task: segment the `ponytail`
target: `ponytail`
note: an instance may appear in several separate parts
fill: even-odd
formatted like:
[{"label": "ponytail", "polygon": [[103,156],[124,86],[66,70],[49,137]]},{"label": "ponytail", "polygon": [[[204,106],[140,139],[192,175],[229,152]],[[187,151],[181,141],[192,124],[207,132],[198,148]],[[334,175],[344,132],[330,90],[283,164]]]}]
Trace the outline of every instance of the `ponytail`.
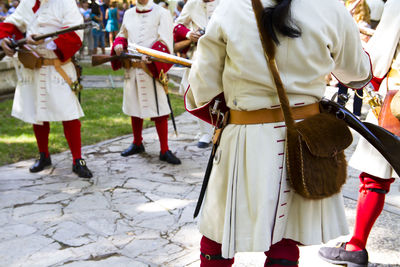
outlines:
[{"label": "ponytail", "polygon": [[301,36],[301,30],[292,20],[290,12],[290,8],[292,0],[276,0],[277,4],[272,7],[265,7],[263,13],[262,18],[262,22],[269,35],[270,35],[273,41],[278,45],[279,41],[276,32],[278,32],[283,35],[291,38],[295,38]]}]

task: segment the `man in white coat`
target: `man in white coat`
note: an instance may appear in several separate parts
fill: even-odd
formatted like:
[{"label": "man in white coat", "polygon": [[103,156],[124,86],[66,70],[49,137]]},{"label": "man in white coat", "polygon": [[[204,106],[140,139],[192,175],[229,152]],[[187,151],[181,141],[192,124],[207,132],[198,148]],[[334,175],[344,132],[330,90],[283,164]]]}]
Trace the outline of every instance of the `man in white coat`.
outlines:
[{"label": "man in white coat", "polygon": [[20,73],[15,93],[12,111],[12,116],[32,124],[39,150],[40,157],[30,169],[31,172],[38,172],[51,165],[51,161],[48,146],[48,138],[50,130],[49,121],[63,121],[64,133],[69,145],[73,159],[73,165],[72,170],[81,177],[90,178],[92,174],[81,156],[81,125],[79,119],[84,115],[79,102],[75,94],[71,89],[72,82],[77,80],[76,69],[70,59],[78,51],[82,44],[82,31],[72,32],[60,35],[55,40],[34,41],[31,36],[49,33],[83,23],[83,19],[76,4],[75,0],[23,0],[12,15],[7,18],[4,23],[0,24],[0,32],[1,46],[6,55],[13,56],[16,51],[9,47],[10,43],[9,37],[14,36],[18,40],[26,34],[28,43],[40,56],[43,60],[43,66],[32,69],[24,67],[20,70],[16,70]]},{"label": "man in white coat", "polygon": [[[131,117],[132,128],[134,137],[133,142],[129,147],[120,154],[124,157],[144,152],[145,150],[142,141],[143,118],[151,118],[155,123],[160,143],[160,154],[159,159],[171,164],[179,164],[182,162],[169,150],[168,143],[168,117],[171,111],[168,102],[167,96],[162,85],[159,80],[160,74],[165,73],[170,69],[172,65],[158,62],[148,62],[147,58],[143,58],[142,61],[126,61],[124,65],[125,73],[123,104],[123,112]],[[120,31],[112,46],[111,55],[115,54],[120,55],[123,51],[130,50],[134,44],[154,49],[160,51],[168,53],[173,50],[173,38],[172,33],[173,25],[172,18],[169,11],[153,3],[153,0],[138,0],[135,7],[126,11],[123,20]],[[122,62],[116,59],[112,64],[113,69],[116,70],[122,67]]]},{"label": "man in white coat", "polygon": [[[304,198],[297,194],[289,184],[285,158],[286,129],[284,120],[267,120],[267,116],[262,116],[266,121],[255,123],[230,123],[224,128],[215,155],[203,206],[199,216],[199,229],[203,236],[200,247],[201,267],[231,267],[235,252],[264,252],[268,256],[264,266],[298,266],[299,251],[296,244],[310,245],[323,243],[348,232],[342,197],[340,193],[318,200]],[[297,25],[299,30],[297,35],[283,27],[288,35],[276,30],[279,42],[276,51],[276,62],[291,106],[304,109],[318,102],[324,95],[326,89],[324,76],[331,72],[343,83],[352,88],[363,88],[372,77],[369,58],[362,47],[358,28],[347,10],[339,1],[322,0],[282,1],[262,0],[263,6],[273,8],[261,10],[265,15],[272,9],[272,20],[266,20],[266,29],[278,29],[269,22]],[[250,0],[221,0],[209,23],[205,34],[199,41],[196,58],[193,63],[189,77],[190,87],[185,96],[186,109],[198,117],[210,113],[209,108],[215,106],[209,102],[216,98],[223,100],[230,109],[250,117],[258,111],[272,114],[280,105],[276,87],[265,57],[256,21]]]},{"label": "man in white coat", "polygon": [[[180,52],[190,58],[195,59],[195,53],[198,40],[205,32],[208,23],[215,9],[219,2],[219,0],[189,0],[184,6],[181,13],[175,22],[176,25],[174,29],[174,39],[175,45],[179,43],[185,43],[185,45],[180,47]],[[199,135],[198,148],[204,148],[208,147],[212,139],[213,127],[209,124],[199,119],[198,118],[199,132],[198,137]],[[188,78],[190,69],[185,69],[180,86],[180,92],[184,93],[188,86]]]},{"label": "man in white coat", "polygon": [[[349,163],[351,166],[361,171],[360,178],[360,192],[357,205],[356,220],[353,235],[350,241],[334,248],[325,247],[320,249],[319,255],[326,260],[338,264],[354,264],[354,266],[368,266],[368,254],[366,248],[367,239],[373,226],[383,209],[385,198],[385,194],[389,193],[390,185],[394,182],[394,178],[399,178],[399,174],[394,172],[393,168],[389,164],[377,150],[368,143],[362,136]],[[385,5],[381,20],[374,35],[368,43],[366,48],[370,55],[372,64],[374,77],[371,82],[381,95],[386,95],[388,90],[400,90],[400,21],[400,1],[396,0],[389,0]],[[366,121],[371,123],[378,124],[378,120],[371,110],[367,116]]]}]

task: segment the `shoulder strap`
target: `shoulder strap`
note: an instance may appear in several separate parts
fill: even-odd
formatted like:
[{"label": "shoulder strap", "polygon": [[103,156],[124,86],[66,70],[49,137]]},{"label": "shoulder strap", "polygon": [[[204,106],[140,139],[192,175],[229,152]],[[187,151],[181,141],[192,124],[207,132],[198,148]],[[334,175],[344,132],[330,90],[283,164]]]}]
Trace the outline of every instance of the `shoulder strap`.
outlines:
[{"label": "shoulder strap", "polygon": [[262,22],[262,15],[264,9],[260,0],[252,0],[253,11],[254,11],[256,18],[260,37],[264,50],[264,54],[266,58],[276,86],[284,117],[287,128],[294,128],[294,124],[295,124],[288,99],[285,91],[284,86],[280,77],[278,68],[275,60],[276,46],[272,39],[269,35],[264,26]]}]

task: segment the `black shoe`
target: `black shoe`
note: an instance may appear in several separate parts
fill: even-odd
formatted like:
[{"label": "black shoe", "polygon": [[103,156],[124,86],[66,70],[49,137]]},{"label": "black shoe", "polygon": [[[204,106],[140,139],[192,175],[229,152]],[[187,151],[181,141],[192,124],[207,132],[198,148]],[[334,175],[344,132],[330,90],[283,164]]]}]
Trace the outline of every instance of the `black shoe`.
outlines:
[{"label": "black shoe", "polygon": [[79,177],[86,178],[90,178],[93,176],[91,172],[88,168],[84,159],[76,159],[75,162],[72,167],[72,171],[78,175]]},{"label": "black shoe", "polygon": [[163,154],[162,155],[160,151],[160,155],[159,158],[161,161],[165,161],[171,164],[181,164],[181,163],[180,159],[175,156],[170,150],[168,150]]},{"label": "black shoe", "polygon": [[39,159],[37,159],[33,165],[29,168],[30,172],[34,173],[42,171],[44,168],[51,165],[51,160],[50,156],[46,158],[44,152],[39,152],[40,156]]},{"label": "black shoe", "polygon": [[342,265],[346,265],[349,267],[368,267],[368,254],[366,250],[358,251],[346,251],[345,249],[346,243],[340,243],[335,247],[324,247],[320,248],[319,252],[319,256],[326,261],[330,263]]},{"label": "black shoe", "polygon": [[203,142],[199,141],[197,145],[198,148],[205,148],[209,147],[210,143]]},{"label": "black shoe", "polygon": [[121,151],[121,156],[125,157],[136,154],[141,153],[145,151],[143,144],[139,145],[139,146],[133,143],[129,146],[129,147],[122,152]]}]

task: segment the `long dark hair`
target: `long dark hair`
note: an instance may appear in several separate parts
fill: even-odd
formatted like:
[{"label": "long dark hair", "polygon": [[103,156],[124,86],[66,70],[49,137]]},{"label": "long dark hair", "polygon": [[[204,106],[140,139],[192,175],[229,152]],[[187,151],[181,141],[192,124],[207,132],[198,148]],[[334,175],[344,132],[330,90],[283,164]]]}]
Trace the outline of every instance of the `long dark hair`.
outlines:
[{"label": "long dark hair", "polygon": [[291,38],[295,38],[301,36],[301,30],[293,21],[291,17],[290,8],[292,0],[276,0],[277,4],[271,7],[266,7],[263,12],[262,18],[262,22],[274,42],[278,45],[279,41],[276,32],[278,32],[283,35]]}]

